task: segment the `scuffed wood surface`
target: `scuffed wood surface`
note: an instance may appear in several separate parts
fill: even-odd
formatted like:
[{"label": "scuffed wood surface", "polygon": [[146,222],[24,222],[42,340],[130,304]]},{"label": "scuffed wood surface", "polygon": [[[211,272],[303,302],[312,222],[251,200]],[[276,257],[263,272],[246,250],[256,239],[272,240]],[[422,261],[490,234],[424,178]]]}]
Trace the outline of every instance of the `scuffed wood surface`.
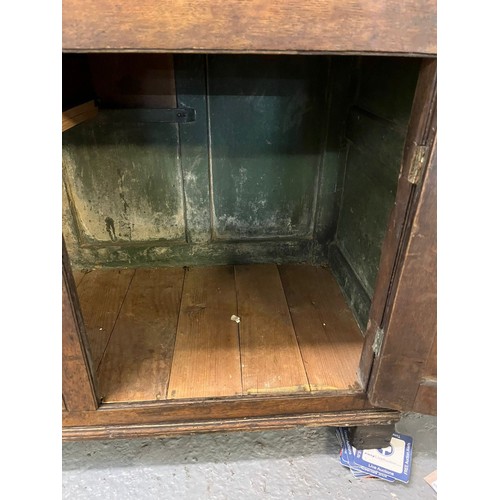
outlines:
[{"label": "scuffed wood surface", "polygon": [[93,376],[93,370],[88,354],[88,348],[84,331],[83,322],[79,310],[79,304],[75,284],[65,246],[63,241],[62,290],[62,390],[65,407],[70,411],[96,410],[97,406]]},{"label": "scuffed wood surface", "polygon": [[240,329],[240,338],[243,392],[247,394],[260,393],[309,391],[310,389],[282,285],[277,267],[271,263],[261,265],[235,266],[235,277],[238,302],[238,314],[241,318]]},{"label": "scuffed wood surface", "polygon": [[100,391],[104,401],[146,401],[165,399],[171,365],[185,270],[181,268],[163,268],[161,269],[139,269],[135,272],[98,372]]},{"label": "scuffed wood surface", "polygon": [[94,366],[98,369],[105,349],[108,343],[135,270],[127,269],[109,269],[107,270],[95,270],[85,274],[77,287],[81,308],[85,323],[86,332]]},{"label": "scuffed wood surface", "polygon": [[[161,400],[182,400],[239,396],[250,393],[283,394],[300,392],[339,393],[360,391],[356,382],[356,371],[363,341],[354,319],[332,275],[327,269],[308,265],[287,265],[281,267],[281,277],[276,264],[243,266],[216,266],[188,268],[124,269],[97,269],[87,273],[80,282],[78,292],[90,346],[97,371],[104,403]],[[231,320],[232,315],[241,315],[240,325]]]},{"label": "scuffed wood surface", "polygon": [[406,137],[400,177],[398,183],[395,203],[389,221],[386,234],[382,248],[381,256],[373,301],[371,306],[359,372],[360,381],[363,386],[367,387],[373,363],[373,352],[372,347],[377,329],[381,324],[384,328],[388,319],[387,308],[393,300],[394,289],[392,287],[392,281],[396,272],[402,265],[403,250],[407,240],[407,234],[412,215],[415,211],[418,201],[418,189],[407,180],[412,162],[415,145],[431,145],[436,129],[436,101],[437,59],[422,61],[414,97],[411,114]]},{"label": "scuffed wood surface", "polygon": [[429,413],[435,415],[437,414],[437,331],[434,340],[433,345],[429,354],[417,394],[415,400],[413,411],[420,413]]},{"label": "scuffed wood surface", "polygon": [[103,403],[97,412],[93,411],[72,412],[63,416],[63,425],[70,427],[93,425],[105,426],[112,425],[131,425],[135,424],[150,425],[192,420],[224,419],[260,417],[275,415],[298,415],[308,413],[336,412],[348,410],[369,410],[374,408],[367,400],[365,392],[354,392],[347,393],[330,393],[321,395],[306,393],[283,395],[259,395],[193,400],[170,400],[151,403],[124,404],[116,403]]},{"label": "scuffed wood surface", "polygon": [[86,275],[86,271],[80,270],[74,270],[73,268],[72,272],[76,288],[78,288],[79,285],[85,276]]},{"label": "scuffed wood surface", "polygon": [[303,265],[284,265],[279,267],[281,277],[308,379],[312,391],[352,388],[357,386],[356,372],[363,344],[363,338],[343,295],[331,272],[325,268]]},{"label": "scuffed wood surface", "polygon": [[[412,411],[420,387],[425,386],[426,368],[434,369],[435,361],[429,359],[436,355],[437,307],[437,230],[436,222],[437,206],[437,141],[435,140],[430,155],[429,164],[422,185],[422,191],[413,223],[408,245],[405,252],[401,271],[394,286],[396,291],[380,357],[376,358],[368,390],[370,400],[374,405],[394,408],[401,411]],[[419,411],[423,413],[433,413],[436,407],[435,403],[424,407],[422,398],[419,402]],[[432,402],[430,394],[426,394],[425,400]]]},{"label": "scuffed wood surface", "polygon": [[365,425],[369,424],[378,425],[393,424],[399,420],[399,413],[388,410],[369,410],[367,411],[341,411],[330,413],[308,413],[300,415],[274,415],[261,418],[213,419],[201,421],[197,420],[185,422],[163,423],[152,425],[127,425],[105,426],[67,427],[63,428],[63,440],[100,439],[146,437],[160,437],[194,433],[199,432],[211,432],[280,430],[302,426],[315,427],[332,426]]},{"label": "scuffed wood surface", "polygon": [[436,54],[436,0],[313,0],[306,2],[295,0],[255,0],[251,1],[223,0],[144,0],[140,2],[118,2],[114,0],[63,0],[63,51],[132,50],[172,51],[179,52],[197,51],[284,52],[308,51],[339,52],[366,52]]},{"label": "scuffed wood surface", "polygon": [[242,393],[238,326],[230,317],[237,312],[236,294],[233,265],[187,269],[186,271],[174,353],[168,389],[168,399],[231,396]]}]

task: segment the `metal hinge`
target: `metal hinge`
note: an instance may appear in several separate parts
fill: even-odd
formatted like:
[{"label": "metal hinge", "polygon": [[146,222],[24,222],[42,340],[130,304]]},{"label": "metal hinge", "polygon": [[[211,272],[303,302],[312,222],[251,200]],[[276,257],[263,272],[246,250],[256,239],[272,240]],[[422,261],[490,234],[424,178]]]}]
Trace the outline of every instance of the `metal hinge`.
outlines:
[{"label": "metal hinge", "polygon": [[416,146],[414,152],[408,175],[408,181],[413,184],[418,184],[421,178],[428,150],[428,146]]},{"label": "metal hinge", "polygon": [[380,353],[385,333],[384,330],[379,327],[377,327],[373,344],[372,345],[372,349],[376,357],[378,357]]}]

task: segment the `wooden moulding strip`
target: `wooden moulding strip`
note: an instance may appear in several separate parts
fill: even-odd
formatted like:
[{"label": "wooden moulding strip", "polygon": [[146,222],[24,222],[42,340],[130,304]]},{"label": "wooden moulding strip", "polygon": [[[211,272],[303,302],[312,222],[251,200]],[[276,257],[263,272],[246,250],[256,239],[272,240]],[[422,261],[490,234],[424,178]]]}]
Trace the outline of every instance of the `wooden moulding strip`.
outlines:
[{"label": "wooden moulding strip", "polygon": [[211,399],[204,399],[181,401],[171,400],[146,403],[106,403],[101,405],[97,411],[73,411],[63,415],[63,427],[126,425],[150,425],[194,421],[227,420],[243,418],[271,418],[278,415],[287,416],[308,414],[312,413],[319,414],[336,412],[375,409],[366,399],[366,394],[360,393],[325,395],[298,394],[285,396],[268,395],[264,396],[248,396],[231,398]]},{"label": "wooden moulding strip", "polygon": [[74,107],[62,112],[62,133],[69,129],[83,122],[93,118],[97,115],[98,109],[95,104],[93,100]]},{"label": "wooden moulding strip", "polygon": [[246,431],[279,430],[302,426],[315,427],[330,426],[386,425],[396,423],[400,418],[400,413],[392,410],[363,410],[361,411],[348,411],[328,413],[316,413],[288,416],[283,416],[248,418],[226,419],[203,421],[193,421],[147,425],[141,424],[101,426],[69,427],[63,428],[63,441],[87,439],[125,438],[142,437],[161,437],[202,432],[233,431]]}]

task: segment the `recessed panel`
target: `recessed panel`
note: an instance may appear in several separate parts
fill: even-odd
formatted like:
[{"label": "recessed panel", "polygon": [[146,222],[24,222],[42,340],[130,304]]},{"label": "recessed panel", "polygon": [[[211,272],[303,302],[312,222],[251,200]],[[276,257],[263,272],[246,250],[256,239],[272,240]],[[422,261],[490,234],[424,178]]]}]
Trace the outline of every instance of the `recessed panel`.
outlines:
[{"label": "recessed panel", "polygon": [[225,239],[262,238],[289,236],[305,237],[311,234],[314,217],[316,188],[322,141],[324,136],[326,93],[328,60],[314,57],[266,57],[218,56],[208,58],[208,73],[214,231],[216,237]]}]

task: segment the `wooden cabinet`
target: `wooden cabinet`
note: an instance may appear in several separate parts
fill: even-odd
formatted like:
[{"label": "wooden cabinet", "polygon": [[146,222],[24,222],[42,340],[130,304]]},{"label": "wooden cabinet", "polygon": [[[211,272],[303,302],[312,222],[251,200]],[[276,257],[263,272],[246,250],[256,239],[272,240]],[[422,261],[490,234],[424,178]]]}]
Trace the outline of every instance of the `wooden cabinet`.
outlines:
[{"label": "wooden cabinet", "polygon": [[383,442],[401,411],[436,412],[436,5],[428,0],[345,2],[314,1],[234,2],[176,0],[168,3],[150,0],[134,6],[107,1],[63,1],[63,439],[173,435],[177,433],[335,425],[358,428],[353,437],[361,448]]}]

